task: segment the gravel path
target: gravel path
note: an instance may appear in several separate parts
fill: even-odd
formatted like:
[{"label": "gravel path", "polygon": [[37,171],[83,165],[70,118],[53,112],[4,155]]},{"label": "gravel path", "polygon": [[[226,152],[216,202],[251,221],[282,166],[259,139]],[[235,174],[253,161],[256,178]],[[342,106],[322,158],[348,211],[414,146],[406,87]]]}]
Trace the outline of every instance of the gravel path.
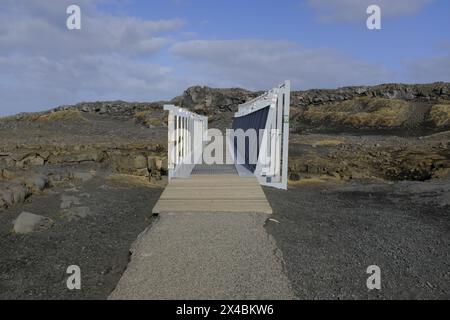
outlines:
[{"label": "gravel path", "polygon": [[112,299],[294,299],[295,295],[283,270],[283,263],[273,240],[264,230],[264,223],[267,218],[266,214],[214,213],[200,213],[194,214],[179,213],[175,214],[163,214],[155,224],[147,232],[143,234],[134,246],[132,260],[117,287],[110,297]]}]

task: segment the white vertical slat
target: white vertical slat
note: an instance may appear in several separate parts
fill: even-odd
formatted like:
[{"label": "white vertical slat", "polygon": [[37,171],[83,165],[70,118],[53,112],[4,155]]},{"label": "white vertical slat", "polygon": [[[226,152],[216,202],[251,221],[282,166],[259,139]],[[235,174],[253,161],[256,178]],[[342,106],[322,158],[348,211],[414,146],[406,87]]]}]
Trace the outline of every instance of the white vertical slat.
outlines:
[{"label": "white vertical slat", "polygon": [[181,133],[182,137],[181,142],[181,151],[182,149],[181,158],[181,162],[182,164],[185,156],[185,123],[185,118],[186,117],[182,116],[182,120],[181,121],[182,125],[182,129]]},{"label": "white vertical slat", "polygon": [[193,120],[190,116],[189,123],[189,149],[189,163],[191,164],[195,163],[193,161],[193,125]]},{"label": "white vertical slat", "polygon": [[175,136],[176,140],[175,145],[175,166],[177,166],[179,162],[178,163],[179,159],[179,116],[177,116],[179,115],[175,116],[176,121],[175,126]]},{"label": "white vertical slat", "polygon": [[184,160],[186,160],[188,155],[187,143],[188,139],[188,119],[186,116],[184,119],[185,126],[184,131]]},{"label": "white vertical slat", "polygon": [[276,156],[275,181],[281,183],[281,161],[282,157],[281,152],[282,137],[283,121],[283,91],[282,89],[278,89],[277,96],[277,119],[276,130],[277,128],[276,137]]},{"label": "white vertical slat", "polygon": [[286,81],[283,92],[284,96],[283,113],[283,143],[282,166],[282,185],[284,189],[287,189],[288,179],[288,162],[289,140],[289,130],[290,108],[290,95],[291,85],[290,81]]},{"label": "white vertical slat", "polygon": [[172,177],[171,174],[173,169],[175,168],[175,159],[174,138],[175,140],[174,116],[173,111],[169,111],[168,122],[168,161],[169,177],[169,181]]}]

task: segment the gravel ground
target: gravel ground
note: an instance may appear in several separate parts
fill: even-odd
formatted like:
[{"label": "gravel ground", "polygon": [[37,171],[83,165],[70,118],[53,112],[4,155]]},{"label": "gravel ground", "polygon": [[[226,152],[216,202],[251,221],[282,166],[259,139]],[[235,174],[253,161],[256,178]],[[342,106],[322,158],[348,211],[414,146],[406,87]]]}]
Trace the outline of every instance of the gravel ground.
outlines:
[{"label": "gravel ground", "polygon": [[[128,263],[130,247],[137,237],[152,221],[151,209],[162,192],[161,188],[138,185],[120,185],[108,182],[101,176],[97,176],[84,184],[68,185],[47,190],[42,195],[33,195],[27,203],[0,212],[0,299],[105,299],[115,287]],[[25,235],[11,234],[12,222],[23,210],[51,218],[55,223],[52,228]],[[82,219],[72,220],[62,214],[60,207],[62,194],[77,197],[80,201],[80,206],[89,207],[90,215]],[[66,270],[69,265],[77,265],[81,267],[82,290],[69,291],[66,287],[67,274]]]},{"label": "gravel ground", "polygon": [[[302,299],[450,299],[450,206],[434,203],[434,200],[448,194],[448,181],[445,193],[436,190],[433,184],[413,183],[408,188],[403,184],[391,186],[384,186],[361,184],[328,186],[308,185],[293,187],[287,191],[281,191],[265,188],[266,194],[274,210],[273,214],[266,224],[266,230],[275,238],[277,245],[282,252],[288,276],[298,297]],[[369,265],[377,265],[382,269],[382,291],[369,291],[366,286],[367,275],[366,271]],[[418,190],[420,184],[423,190],[418,193],[412,190]]]},{"label": "gravel ground", "polygon": [[[263,188],[275,212],[265,224],[265,231],[274,238],[274,243],[281,252],[284,263],[284,270],[297,297],[301,299],[450,299],[450,220],[449,181],[436,180],[429,182],[407,182],[392,184],[358,182],[337,184],[308,184],[293,186],[287,191]],[[150,185],[125,183],[120,176],[113,181],[98,173],[94,178],[84,183],[68,184],[50,189],[39,195],[33,195],[27,203],[0,212],[0,299],[106,299],[116,286],[129,262],[129,251],[137,237],[153,220],[151,209],[162,192],[162,188]],[[11,233],[12,222],[23,210],[51,218],[55,223],[51,229],[18,236]],[[60,209],[62,195],[76,196],[80,201],[79,206],[88,207],[91,214],[83,219],[71,220]],[[82,291],[70,291],[66,289],[66,268],[73,264],[81,266]],[[369,291],[366,287],[366,270],[369,265],[378,265],[382,271],[382,291]]]}]

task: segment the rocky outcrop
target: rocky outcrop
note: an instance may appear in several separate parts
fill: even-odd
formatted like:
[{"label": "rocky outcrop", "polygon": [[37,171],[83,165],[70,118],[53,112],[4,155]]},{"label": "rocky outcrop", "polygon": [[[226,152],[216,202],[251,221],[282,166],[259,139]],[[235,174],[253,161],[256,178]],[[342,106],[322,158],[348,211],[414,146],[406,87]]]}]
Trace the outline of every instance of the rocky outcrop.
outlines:
[{"label": "rocky outcrop", "polygon": [[164,120],[162,107],[157,104],[114,102],[95,102],[62,107],[46,112],[34,114],[24,114],[0,120],[0,171],[6,173],[16,170],[30,170],[45,166],[69,166],[92,165],[122,173],[131,174],[158,179],[165,173],[166,169],[162,164],[166,153],[167,130],[162,124]]},{"label": "rocky outcrop", "polygon": [[[0,178],[0,208],[7,208],[13,205],[23,203],[30,196],[35,193],[42,191],[51,185],[51,178],[47,175],[32,173],[23,173],[25,172],[17,173],[4,169]],[[5,177],[9,177],[6,180]]]},{"label": "rocky outcrop", "polygon": [[132,156],[123,154],[118,152],[110,154],[113,168],[118,172],[121,173],[136,175],[139,176],[148,176],[149,174],[148,161],[147,157],[143,154],[137,154]]},{"label": "rocky outcrop", "polygon": [[429,101],[441,99],[450,100],[450,83],[446,83],[438,82],[438,83],[414,85],[402,84],[384,84],[376,86],[365,86],[345,87],[337,89],[317,89],[305,91],[301,91],[293,92],[292,97],[292,103],[294,106],[305,107],[312,105],[317,105],[350,100],[360,97],[405,100],[403,101]]},{"label": "rocky outcrop", "polygon": [[422,181],[445,176],[450,172],[450,137],[448,133],[420,139],[411,139],[392,137],[370,137],[364,138],[339,136],[339,140],[329,140],[328,136],[315,135],[307,136],[293,136],[295,142],[290,146],[289,173],[291,180],[297,180],[324,175],[346,180],[357,178],[381,179],[395,181],[409,180],[414,181]]},{"label": "rocky outcrop", "polygon": [[163,109],[163,105],[169,102],[141,103],[133,103],[120,101],[107,102],[85,102],[74,105],[61,106],[48,111],[33,113],[21,113],[15,116],[4,118],[11,123],[15,121],[38,123],[61,122],[65,123],[88,124],[91,120],[89,116],[107,117],[123,121],[132,120],[137,124],[150,128],[154,127],[167,125],[166,116]]},{"label": "rocky outcrop", "polygon": [[196,86],[187,89],[183,94],[183,95],[172,100],[172,103],[205,115],[209,115],[224,112],[236,112],[238,105],[256,97],[262,93],[257,93],[238,88],[226,89],[217,89],[206,87]]},{"label": "rocky outcrop", "polygon": [[[136,102],[114,101],[98,101],[96,102],[82,102],[75,105],[67,105],[58,107],[50,111],[52,113],[63,111],[78,111],[82,113],[88,113],[93,114],[104,115],[121,118],[130,118],[134,117],[136,113],[154,110],[161,110],[164,102],[152,102],[148,103],[144,102]],[[20,114],[15,118],[19,120],[26,118],[28,114]]]},{"label": "rocky outcrop", "polygon": [[172,100],[171,103],[193,111],[200,114],[208,116],[209,118],[210,127],[223,130],[231,127],[233,115],[238,109],[238,105],[254,98],[263,92],[257,93],[238,88],[224,89],[219,89],[207,87],[196,86],[187,89],[183,94],[183,95]]},{"label": "rocky outcrop", "polygon": [[402,135],[422,135],[449,130],[450,126],[443,117],[448,117],[445,106],[450,104],[450,83],[435,83],[434,84],[420,85],[387,84],[371,87],[349,87],[332,90],[311,90],[303,92],[292,92],[292,101],[291,129],[296,132],[341,132],[358,131],[362,133],[366,131],[391,132]]},{"label": "rocky outcrop", "polygon": [[0,158],[0,171],[6,177],[10,168],[19,169],[27,169],[38,166],[49,165],[76,165],[86,163],[99,164],[110,168],[119,173],[123,173],[149,177],[158,178],[167,172],[164,149],[158,146],[154,147],[142,147],[130,145],[119,148],[116,146],[94,145],[81,146],[77,145],[63,148],[57,146],[39,147],[34,147],[37,149],[45,148],[45,152],[38,150],[23,150],[18,151],[4,152]]}]

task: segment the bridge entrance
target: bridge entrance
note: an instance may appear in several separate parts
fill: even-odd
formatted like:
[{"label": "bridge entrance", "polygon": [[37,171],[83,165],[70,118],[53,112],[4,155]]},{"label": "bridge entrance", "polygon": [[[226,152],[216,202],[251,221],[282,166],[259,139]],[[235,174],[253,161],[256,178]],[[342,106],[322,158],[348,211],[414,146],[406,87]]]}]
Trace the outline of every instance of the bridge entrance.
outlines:
[{"label": "bridge entrance", "polygon": [[169,112],[168,123],[168,156],[169,184],[154,208],[152,213],[175,212],[249,212],[273,213],[271,208],[260,185],[283,189],[287,189],[289,126],[290,82],[286,82],[252,101],[240,105],[234,118],[232,130],[228,130],[225,136],[225,145],[219,144],[216,153],[225,153],[226,164],[212,162],[207,157],[206,149],[210,149],[210,141],[214,140],[212,130],[208,130],[208,121],[206,117],[172,105],[167,105],[163,108]]}]

